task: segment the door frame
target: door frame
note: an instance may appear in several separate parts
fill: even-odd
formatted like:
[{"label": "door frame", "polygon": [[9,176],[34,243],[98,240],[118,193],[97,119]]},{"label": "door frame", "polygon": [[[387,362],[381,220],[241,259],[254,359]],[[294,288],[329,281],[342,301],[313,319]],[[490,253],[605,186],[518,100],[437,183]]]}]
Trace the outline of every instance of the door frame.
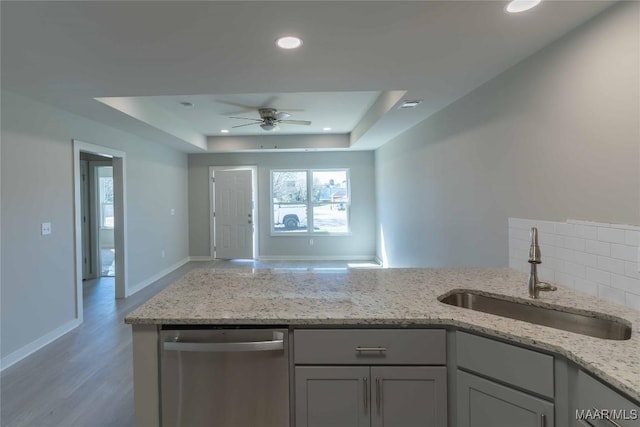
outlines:
[{"label": "door frame", "polygon": [[81,175],[80,170],[80,151],[111,158],[113,163],[114,193],[114,216],[115,221],[114,234],[116,257],[115,298],[123,298],[127,297],[128,279],[128,267],[126,263],[127,258],[126,254],[127,248],[126,239],[127,235],[126,180],[126,154],[122,151],[73,139],[73,177],[74,199],[75,268],[76,290],[76,317],[82,321],[83,317],[82,257],[82,232],[80,186]]},{"label": "door frame", "polygon": [[259,204],[258,181],[258,169],[257,165],[248,165],[246,166],[209,166],[208,183],[209,181],[209,207],[210,231],[209,235],[210,241],[210,259],[216,259],[215,242],[216,233],[215,232],[215,219],[214,215],[215,209],[215,184],[214,179],[216,170],[221,171],[248,170],[252,170],[252,184],[253,206],[252,213],[254,229],[252,242],[253,246],[253,259],[258,259],[259,255],[259,223],[258,208]]}]

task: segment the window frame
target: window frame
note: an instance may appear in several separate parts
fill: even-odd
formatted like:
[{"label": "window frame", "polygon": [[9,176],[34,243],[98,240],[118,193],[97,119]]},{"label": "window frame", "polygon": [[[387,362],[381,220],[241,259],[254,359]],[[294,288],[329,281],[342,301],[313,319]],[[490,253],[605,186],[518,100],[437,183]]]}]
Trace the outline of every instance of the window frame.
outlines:
[{"label": "window frame", "polygon": [[[270,235],[274,237],[287,236],[347,236],[352,235],[351,220],[351,185],[350,168],[342,167],[336,167],[332,168],[296,168],[286,169],[284,168],[270,169]],[[347,202],[328,202],[332,204],[344,203],[346,212],[347,222],[347,232],[314,231],[313,220],[314,210],[315,206],[327,204],[313,201],[313,172],[345,172],[347,185]],[[274,210],[276,203],[274,203],[274,173],[279,172],[306,172],[306,202],[294,202],[278,203],[281,205],[297,205],[306,204],[307,214],[307,226],[306,230],[294,231],[279,231],[275,229]]]}]

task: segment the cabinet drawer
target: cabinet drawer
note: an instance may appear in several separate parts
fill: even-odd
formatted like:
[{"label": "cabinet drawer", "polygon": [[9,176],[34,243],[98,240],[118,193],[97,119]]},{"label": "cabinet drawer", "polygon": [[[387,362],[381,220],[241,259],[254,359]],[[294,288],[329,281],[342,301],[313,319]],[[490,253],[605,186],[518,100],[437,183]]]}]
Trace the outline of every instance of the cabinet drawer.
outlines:
[{"label": "cabinet drawer", "polygon": [[493,340],[462,332],[457,332],[456,337],[456,349],[458,366],[541,395],[554,398],[554,365],[552,356]]},{"label": "cabinet drawer", "polygon": [[294,360],[296,364],[329,364],[368,365],[385,364],[408,365],[446,365],[446,335],[444,330],[388,330],[372,329],[370,330],[295,330],[294,335]]},{"label": "cabinet drawer", "polygon": [[[609,417],[619,425],[624,427],[629,426],[638,426],[640,423],[640,406],[627,399],[615,391],[592,377],[583,371],[579,371],[577,385],[578,383],[578,411],[584,415],[586,411],[591,410],[585,420],[589,425],[596,426],[611,427],[617,425],[605,419]],[[592,411],[595,409],[599,411]]]}]

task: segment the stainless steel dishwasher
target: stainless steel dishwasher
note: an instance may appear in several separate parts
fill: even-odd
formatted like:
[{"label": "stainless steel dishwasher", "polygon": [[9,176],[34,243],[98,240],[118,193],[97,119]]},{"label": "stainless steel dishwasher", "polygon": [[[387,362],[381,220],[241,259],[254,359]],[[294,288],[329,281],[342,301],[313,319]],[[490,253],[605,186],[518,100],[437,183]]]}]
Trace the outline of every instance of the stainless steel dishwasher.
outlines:
[{"label": "stainless steel dishwasher", "polygon": [[286,329],[169,329],[161,331],[161,410],[163,427],[289,427],[288,333]]}]

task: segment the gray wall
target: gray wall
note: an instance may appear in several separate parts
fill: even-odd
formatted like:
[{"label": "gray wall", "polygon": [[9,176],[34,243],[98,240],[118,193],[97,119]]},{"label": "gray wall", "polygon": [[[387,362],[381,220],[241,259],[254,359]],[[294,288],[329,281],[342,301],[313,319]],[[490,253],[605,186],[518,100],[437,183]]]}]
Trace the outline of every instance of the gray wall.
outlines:
[{"label": "gray wall", "polygon": [[[210,202],[208,174],[210,166],[258,165],[259,246],[259,255],[266,257],[335,257],[340,258],[365,256],[373,258],[375,254],[375,208],[374,157],[373,152],[336,152],[288,153],[274,153],[202,154],[190,154],[189,159],[189,239],[191,256],[210,256],[210,222],[209,218]],[[270,170],[281,168],[343,168],[350,168],[351,188],[351,236],[313,236],[314,246],[309,246],[309,236],[270,236]]]},{"label": "gray wall", "polygon": [[617,223],[640,224],[640,94],[639,33],[640,4],[634,2],[617,5],[451,105],[376,151],[376,189],[379,226],[378,255],[386,256],[390,266],[440,267],[445,266],[508,266],[508,217],[561,221],[575,219]]},{"label": "gray wall", "polygon": [[[75,319],[74,245],[72,139],[105,146],[126,152],[129,288],[188,257],[187,155],[171,149],[8,92],[2,92],[1,220],[2,270],[1,285],[1,354],[3,358]],[[52,222],[52,235],[40,236],[41,222]],[[170,216],[170,208],[176,208],[176,216]],[[161,249],[166,251],[165,259],[161,258]]]}]

